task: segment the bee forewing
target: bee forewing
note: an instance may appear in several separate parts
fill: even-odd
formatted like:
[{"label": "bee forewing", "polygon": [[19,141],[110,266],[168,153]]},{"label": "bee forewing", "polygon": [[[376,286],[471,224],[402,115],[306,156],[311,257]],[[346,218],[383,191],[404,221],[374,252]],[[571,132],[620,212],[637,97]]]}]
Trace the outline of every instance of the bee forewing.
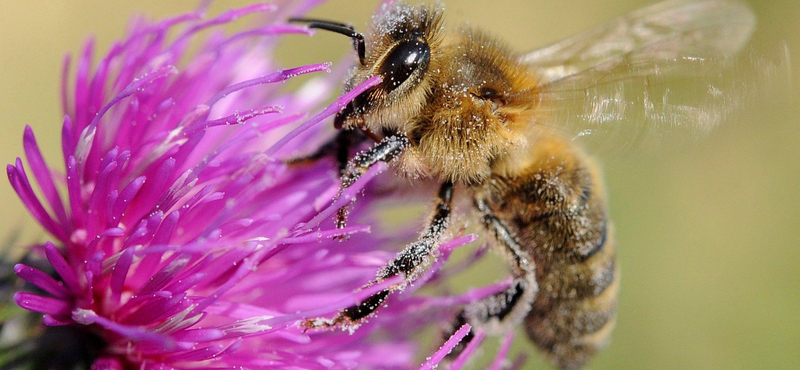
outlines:
[{"label": "bee forewing", "polygon": [[658,4],[632,13],[561,42],[523,56],[522,61],[536,70],[541,79],[541,114],[535,123],[540,127],[549,128],[575,140],[584,141],[595,147],[611,142],[615,147],[646,146],[654,139],[659,140],[667,132],[672,136],[696,138],[716,127],[744,101],[750,88],[755,85],[752,62],[732,57],[747,43],[755,25],[754,15],[746,5],[733,1],[714,0],[697,2],[676,1]]},{"label": "bee forewing", "polygon": [[535,66],[540,73],[545,85],[569,76],[592,69],[604,68],[609,71],[618,63],[629,61],[660,61],[690,57],[710,57],[728,55],[738,52],[747,42],[756,24],[754,15],[748,6],[736,1],[715,0],[694,2],[682,0],[664,2],[638,10],[595,27],[573,37],[521,56],[522,63]]}]

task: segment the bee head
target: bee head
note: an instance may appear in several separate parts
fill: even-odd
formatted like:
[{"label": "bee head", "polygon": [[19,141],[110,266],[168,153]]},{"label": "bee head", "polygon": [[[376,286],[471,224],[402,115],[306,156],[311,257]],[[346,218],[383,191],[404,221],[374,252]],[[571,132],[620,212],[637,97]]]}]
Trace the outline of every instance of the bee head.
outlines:
[{"label": "bee head", "polygon": [[299,19],[294,20],[308,23],[310,27],[324,29],[343,34],[353,39],[354,48],[358,55],[358,64],[354,66],[345,84],[345,92],[374,76],[380,75],[383,82],[358,96],[336,116],[335,121],[336,128],[362,128],[378,134],[386,132],[404,132],[407,121],[420,113],[430,89],[430,73],[436,70],[438,48],[441,42],[442,26],[442,8],[422,6],[413,7],[404,3],[383,14],[376,15],[368,33],[364,36],[345,24],[317,20]]},{"label": "bee head", "polygon": [[425,161],[427,172],[443,179],[451,179],[465,183],[479,183],[490,175],[499,158],[508,158],[518,151],[524,151],[528,145],[527,131],[531,129],[538,102],[538,81],[534,73],[528,67],[517,62],[518,58],[503,44],[482,32],[467,28],[458,33],[451,34],[443,51],[447,58],[442,64],[426,107],[417,119],[409,124],[410,138],[416,145]]}]

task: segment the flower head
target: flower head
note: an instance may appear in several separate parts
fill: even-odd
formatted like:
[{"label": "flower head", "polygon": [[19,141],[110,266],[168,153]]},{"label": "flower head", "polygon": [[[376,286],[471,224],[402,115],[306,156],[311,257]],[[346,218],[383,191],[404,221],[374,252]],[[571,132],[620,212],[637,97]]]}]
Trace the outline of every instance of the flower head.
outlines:
[{"label": "flower head", "polygon": [[[322,123],[360,93],[381,81],[374,77],[326,106],[344,71],[330,72],[328,63],[281,69],[272,55],[276,40],[287,33],[310,34],[308,28],[286,24],[283,20],[308,10],[305,4],[256,4],[206,19],[201,10],[154,23],[134,21],[126,38],[115,44],[94,66],[91,40],[77,60],[72,88],[64,77],[63,173],[44,162],[31,128],[24,129],[25,165],[21,159],[8,167],[9,180],[32,215],[54,240],[32,249],[45,266],[15,265],[16,274],[40,290],[15,293],[14,300],[23,308],[44,314],[44,325],[90,333],[100,343],[91,362],[94,369],[285,368],[417,368],[425,355],[434,355],[422,368],[434,367],[470,330],[465,325],[436,353],[414,339],[424,329],[453,318],[452,306],[498,290],[499,285],[458,297],[427,297],[408,291],[390,302],[370,323],[354,331],[307,331],[297,325],[299,320],[328,315],[358,302],[392,281],[359,291],[400,246],[383,232],[370,231],[369,217],[380,206],[376,192],[364,187],[379,171],[372,171],[332,204],[340,184],[333,161],[321,160],[307,166],[288,166],[284,159],[312,152],[332,136]],[[331,218],[340,203],[362,193],[351,217],[359,225],[337,230]],[[257,25],[227,35],[222,26],[244,16],[261,17]],[[435,272],[452,249],[474,238],[459,237],[443,245]],[[301,78],[304,84],[295,91],[286,91],[282,82]],[[351,236],[347,243],[334,240],[345,233]],[[72,68],[69,57],[64,66],[65,77]],[[38,184],[38,193],[33,190],[31,176]]]}]

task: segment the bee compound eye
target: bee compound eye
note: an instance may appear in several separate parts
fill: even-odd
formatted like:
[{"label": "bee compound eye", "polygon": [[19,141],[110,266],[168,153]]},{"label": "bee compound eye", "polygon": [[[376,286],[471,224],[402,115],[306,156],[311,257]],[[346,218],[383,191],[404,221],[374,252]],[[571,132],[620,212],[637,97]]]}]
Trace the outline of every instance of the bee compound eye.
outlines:
[{"label": "bee compound eye", "polygon": [[401,85],[417,70],[421,68],[427,68],[431,54],[430,48],[427,42],[421,37],[414,38],[405,40],[399,43],[392,50],[385,58],[379,70],[389,91],[392,91]]},{"label": "bee compound eye", "polygon": [[483,87],[481,88],[480,88],[478,93],[480,98],[488,100],[495,100],[499,98],[500,96],[499,92],[495,89],[490,87]]}]

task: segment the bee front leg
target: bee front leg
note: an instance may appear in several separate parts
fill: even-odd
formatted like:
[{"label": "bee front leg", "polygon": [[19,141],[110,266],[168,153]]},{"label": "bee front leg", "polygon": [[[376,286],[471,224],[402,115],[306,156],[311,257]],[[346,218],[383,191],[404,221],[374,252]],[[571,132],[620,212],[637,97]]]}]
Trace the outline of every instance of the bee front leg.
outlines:
[{"label": "bee front leg", "polygon": [[445,182],[440,188],[436,208],[426,229],[420,236],[417,241],[407,246],[391,261],[378,272],[376,279],[365,285],[362,289],[383,281],[394,276],[403,276],[403,282],[372,295],[359,304],[342,310],[332,319],[308,319],[301,325],[309,329],[339,326],[349,329],[354,329],[375,312],[385,301],[390,293],[401,290],[418,278],[433,264],[440,239],[449,226],[453,193],[453,182]]},{"label": "bee front leg", "polygon": [[315,152],[303,157],[293,158],[286,161],[289,166],[300,166],[310,164],[327,157],[334,156],[337,164],[340,175],[344,175],[350,156],[350,152],[352,148],[357,146],[368,139],[360,130],[339,130],[335,136],[323,145]]},{"label": "bee front leg", "polygon": [[[368,150],[360,153],[347,163],[346,167],[342,174],[341,181],[341,187],[334,201],[342,195],[344,191],[359,179],[370,168],[378,162],[389,162],[399,155],[408,146],[409,142],[408,138],[402,135],[392,135],[383,139]],[[346,227],[348,211],[347,203],[338,210],[336,218],[336,228],[342,228]]]}]

